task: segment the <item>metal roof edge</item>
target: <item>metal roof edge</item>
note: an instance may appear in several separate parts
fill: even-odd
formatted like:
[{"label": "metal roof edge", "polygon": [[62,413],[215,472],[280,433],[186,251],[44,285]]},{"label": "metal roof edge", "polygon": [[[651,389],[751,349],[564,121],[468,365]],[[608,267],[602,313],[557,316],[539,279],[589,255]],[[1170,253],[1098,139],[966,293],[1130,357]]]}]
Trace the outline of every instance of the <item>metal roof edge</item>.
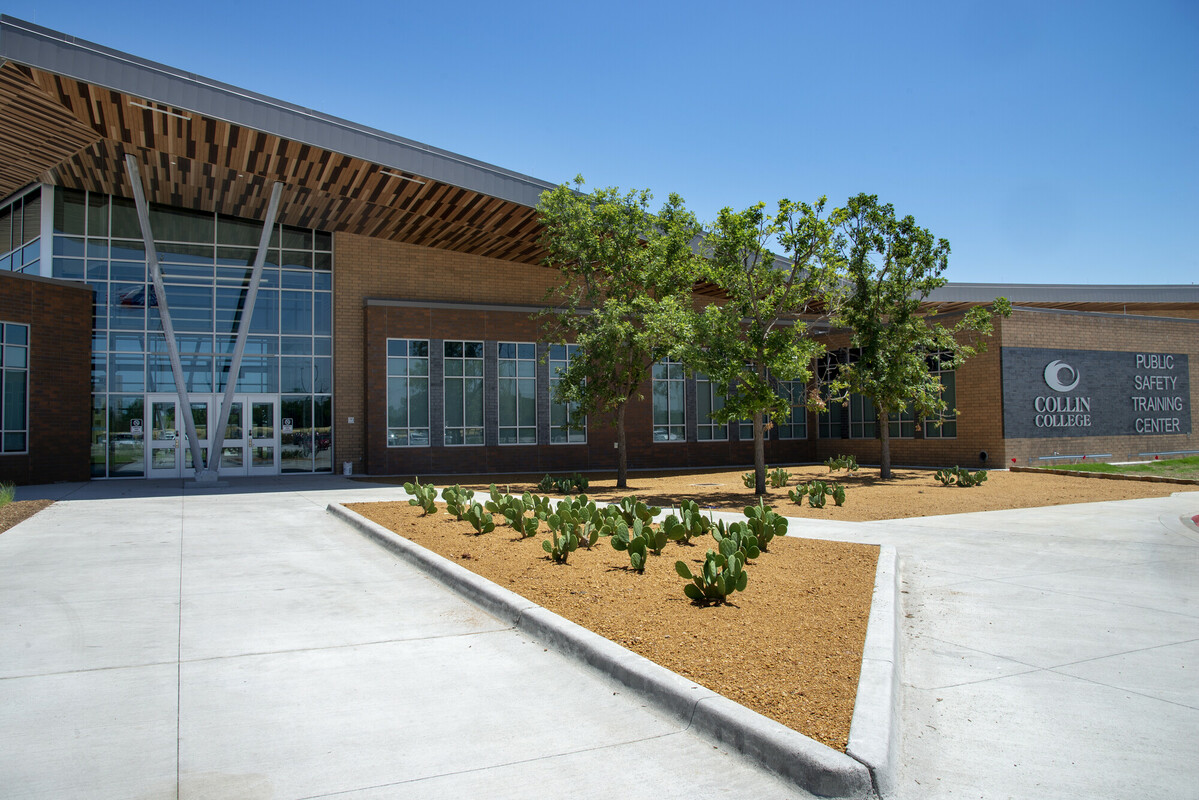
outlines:
[{"label": "metal roof edge", "polygon": [[1013,311],[1034,314],[1046,314],[1071,315],[1132,321],[1143,320],[1151,320],[1156,322],[1179,323],[1199,325],[1199,319],[1182,317],[1157,316],[1145,314],[1125,314],[1109,312],[1102,312],[1068,309],[1059,309],[1013,305]]},{"label": "metal roof edge", "polygon": [[1023,302],[1148,302],[1199,303],[1199,285],[1179,284],[1148,285],[1086,284],[1010,284],[988,283],[949,283],[929,294],[925,300],[935,302],[989,302],[1001,296],[1014,303]]},{"label": "metal roof edge", "polygon": [[0,15],[0,62],[14,62],[269,133],[527,206],[535,208],[541,193],[555,184],[457,154],[142,58],[5,15]]}]

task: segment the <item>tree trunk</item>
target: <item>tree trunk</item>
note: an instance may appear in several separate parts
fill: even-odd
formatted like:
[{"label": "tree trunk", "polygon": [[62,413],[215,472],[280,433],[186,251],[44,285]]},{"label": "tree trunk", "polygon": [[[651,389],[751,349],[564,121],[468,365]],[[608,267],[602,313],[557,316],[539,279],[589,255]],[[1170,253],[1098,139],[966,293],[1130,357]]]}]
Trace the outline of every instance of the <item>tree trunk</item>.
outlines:
[{"label": "tree trunk", "polygon": [[627,404],[621,403],[617,411],[617,442],[618,456],[616,489],[627,489],[627,458],[625,424],[625,412]]},{"label": "tree trunk", "polygon": [[880,437],[880,479],[885,481],[891,479],[891,464],[889,430],[889,419],[887,413],[880,409],[878,415],[878,421]]},{"label": "tree trunk", "polygon": [[755,479],[755,495],[766,495],[766,468],[764,452],[764,433],[763,414],[759,411],[753,415],[754,449]]}]

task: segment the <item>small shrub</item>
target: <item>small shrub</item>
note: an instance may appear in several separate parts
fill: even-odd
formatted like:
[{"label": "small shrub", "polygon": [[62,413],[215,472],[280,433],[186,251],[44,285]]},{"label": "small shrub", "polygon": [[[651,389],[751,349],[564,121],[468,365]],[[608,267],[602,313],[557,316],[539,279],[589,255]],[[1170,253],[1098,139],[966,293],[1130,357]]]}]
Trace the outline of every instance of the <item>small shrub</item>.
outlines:
[{"label": "small shrub", "polygon": [[844,505],[846,494],[844,487],[838,483],[834,483],[830,489],[830,493],[834,499],[835,505],[839,507]]},{"label": "small shrub", "polygon": [[754,472],[748,472],[742,475],[742,481],[746,488],[751,489],[756,488],[756,477]]},{"label": "small shrub", "polygon": [[540,481],[537,485],[537,490],[544,493],[553,491],[555,488],[555,479],[547,473]]},{"label": "small shrub", "polygon": [[787,486],[791,477],[790,473],[786,470],[780,467],[770,471],[768,476],[770,481],[771,488],[779,489]]},{"label": "small shrub", "polygon": [[849,454],[844,455],[838,455],[830,458],[824,462],[830,473],[840,470],[845,470],[847,474],[855,472],[859,470],[859,466],[854,455]]},{"label": "small shrub", "polygon": [[692,581],[684,586],[684,594],[697,603],[721,604],[727,602],[727,597],[735,591],[744,591],[747,585],[748,575],[744,568],[744,557],[742,553],[734,549],[730,540],[726,539],[721,543],[721,553],[709,549],[706,553],[704,565],[698,574],[693,574],[683,561],[677,561],[675,568],[680,577]]},{"label": "small shrub", "polygon": [[414,482],[406,482],[403,486],[404,490],[414,496],[408,501],[409,505],[421,507],[424,512],[422,516],[436,513],[436,501],[437,491],[435,486],[431,484],[421,485],[418,478],[414,478]]},{"label": "small shrub", "polygon": [[0,509],[13,501],[15,496],[15,487],[13,483],[0,482]]},{"label": "small shrub", "polygon": [[760,499],[758,505],[745,507],[744,512],[747,519],[746,526],[750,534],[755,537],[760,550],[767,551],[770,541],[776,536],[785,536],[788,525],[788,520],[775,512]]}]

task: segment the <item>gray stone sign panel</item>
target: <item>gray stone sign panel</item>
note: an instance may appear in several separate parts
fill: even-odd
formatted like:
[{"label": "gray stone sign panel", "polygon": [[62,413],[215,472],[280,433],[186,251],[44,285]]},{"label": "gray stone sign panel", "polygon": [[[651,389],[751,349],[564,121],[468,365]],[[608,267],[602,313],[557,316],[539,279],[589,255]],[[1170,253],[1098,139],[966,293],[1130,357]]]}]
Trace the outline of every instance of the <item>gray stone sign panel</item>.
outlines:
[{"label": "gray stone sign panel", "polygon": [[1006,438],[1043,438],[1104,436],[1153,436],[1191,433],[1189,364],[1187,354],[1003,347],[1002,354],[1004,425]]}]

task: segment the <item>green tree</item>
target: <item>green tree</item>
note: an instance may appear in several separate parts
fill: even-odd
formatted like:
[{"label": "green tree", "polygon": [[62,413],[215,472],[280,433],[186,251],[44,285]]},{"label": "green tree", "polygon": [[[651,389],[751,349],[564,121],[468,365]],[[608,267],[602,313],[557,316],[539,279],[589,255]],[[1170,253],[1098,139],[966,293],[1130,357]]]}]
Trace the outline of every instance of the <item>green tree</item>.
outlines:
[{"label": "green tree", "polygon": [[688,339],[697,262],[692,243],[702,230],[679,196],[673,193],[655,216],[648,211],[652,195],[646,190],[624,192],[614,188],[599,188],[585,194],[581,175],[573,188],[566,183],[542,194],[538,207],[543,227],[541,242],[547,252],[546,265],[560,270],[563,280],[546,295],[554,305],[541,314],[547,338],[554,343],[577,343],[579,350],[561,377],[555,401],[577,404],[580,413],[605,418],[616,428],[618,456],[617,487],[627,488],[626,407],[650,375],[652,363],[676,351]]},{"label": "green tree", "polygon": [[[830,249],[832,227],[823,215],[825,197],[813,206],[782,199],[774,216],[769,215],[761,203],[739,212],[724,207],[700,248],[705,259],[701,269],[704,280],[722,291],[723,302],[710,304],[699,313],[693,347],[687,355],[689,365],[705,373],[725,396],[724,406],[711,414],[717,422],[752,419],[756,494],[766,493],[765,433],[768,425],[787,421],[792,404],[778,395],[771,380],[809,382],[812,362],[825,348],[810,336],[807,322],[814,316],[826,315],[837,303],[836,259]],[[766,247],[772,238],[777,240],[790,261],[778,259]]]},{"label": "green tree", "polygon": [[946,239],[935,239],[928,229],[919,227],[911,215],[898,219],[893,206],[880,204],[876,195],[859,194],[831,215],[837,233],[835,244],[840,251],[847,271],[849,293],[836,320],[851,330],[851,344],[858,356],[840,367],[830,389],[842,401],[851,393],[863,395],[874,403],[881,446],[881,479],[891,478],[889,416],[909,407],[918,419],[937,417],[947,408],[939,378],[930,371],[930,359],[939,361],[941,369],[955,369],[986,346],[982,338],[991,334],[993,314],[1010,315],[1010,305],[1005,298],[997,298],[990,307],[975,306],[950,328],[931,319],[936,313],[920,314],[920,306],[931,292],[948,282],[941,276],[947,265],[951,247]]}]

